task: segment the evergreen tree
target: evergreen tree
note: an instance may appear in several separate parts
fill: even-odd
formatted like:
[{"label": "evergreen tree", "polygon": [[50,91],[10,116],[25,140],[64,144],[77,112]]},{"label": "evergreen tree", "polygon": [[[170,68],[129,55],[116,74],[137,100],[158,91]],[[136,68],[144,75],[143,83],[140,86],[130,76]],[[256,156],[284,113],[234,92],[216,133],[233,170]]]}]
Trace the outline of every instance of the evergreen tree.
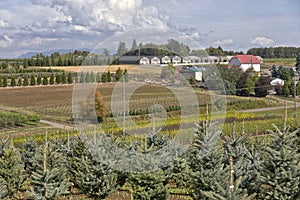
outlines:
[{"label": "evergreen tree", "polygon": [[99,71],[96,75],[96,82],[99,83],[101,82],[101,75]]},{"label": "evergreen tree", "polygon": [[137,43],[135,39],[133,39],[131,50],[132,52],[132,50],[136,50],[138,48]]},{"label": "evergreen tree", "polygon": [[90,81],[90,74],[91,73],[87,72],[85,74],[85,83],[89,83]]},{"label": "evergreen tree", "polygon": [[11,80],[11,84],[9,84],[13,87],[17,86],[16,85],[16,80],[15,75],[12,75]]},{"label": "evergreen tree", "polygon": [[93,83],[95,82],[95,73],[92,71],[90,74],[90,82]]},{"label": "evergreen tree", "polygon": [[43,76],[43,85],[48,85],[48,78],[46,74]]},{"label": "evergreen tree", "polygon": [[76,84],[79,83],[79,78],[78,75],[79,77],[78,73],[75,73],[75,82]]},{"label": "evergreen tree", "polygon": [[60,84],[61,82],[61,74],[60,73],[56,73],[56,75],[55,80],[56,84]]},{"label": "evergreen tree", "polygon": [[58,152],[58,149],[51,146],[47,142],[39,147],[35,155],[34,160],[33,166],[34,166],[31,177],[31,187],[29,193],[29,197],[39,200],[50,200],[55,199],[59,196],[64,194],[68,194],[68,188],[70,184],[67,178],[67,172],[64,161],[64,158],[62,154]]},{"label": "evergreen tree", "polygon": [[129,81],[129,77],[127,69],[125,69],[123,74],[125,79],[125,82],[128,82]]},{"label": "evergreen tree", "polygon": [[0,199],[5,199],[5,198],[7,195],[7,188],[5,184],[5,182],[0,176]]},{"label": "evergreen tree", "polygon": [[18,80],[18,86],[22,86],[22,77],[19,77]]},{"label": "evergreen tree", "polygon": [[30,84],[31,86],[35,86],[36,84],[35,73],[32,73],[30,79]]},{"label": "evergreen tree", "polygon": [[8,85],[8,79],[6,75],[3,77],[3,87],[7,87]]},{"label": "evergreen tree", "polygon": [[[87,143],[82,141],[80,138],[75,145],[72,145],[72,149],[70,157],[70,170],[73,183],[85,194],[95,199],[103,199],[116,190],[125,183],[124,176],[114,171],[110,166],[105,164],[102,159],[99,158],[102,156],[108,156],[106,157],[114,156],[114,152],[107,152],[107,147],[102,148],[102,147],[97,145],[105,145],[105,142],[100,144],[96,144],[93,149],[94,153],[91,153],[91,149],[87,149],[86,145],[90,145]],[[101,139],[96,138],[99,142]]]},{"label": "evergreen tree", "polygon": [[21,187],[23,183],[25,177],[23,175],[23,166],[21,161],[21,157],[18,151],[16,150],[11,141],[7,140],[1,140],[0,143],[0,181],[2,178],[2,185],[3,183],[6,187],[7,193],[6,192],[7,197],[13,197],[18,191]]},{"label": "evergreen tree", "polygon": [[216,184],[216,182],[222,182],[224,177],[228,177],[224,168],[224,164],[225,158],[223,152],[223,147],[217,144],[218,139],[221,133],[219,130],[209,129],[207,128],[206,123],[201,123],[203,124],[199,125],[195,133],[195,137],[192,148],[187,152],[188,158],[189,166],[191,170],[190,172],[191,180],[191,189],[194,189],[193,195],[193,199],[208,199],[204,194],[206,192],[211,192],[222,193],[219,189]]},{"label": "evergreen tree", "polygon": [[73,84],[73,80],[72,73],[70,71],[68,74],[68,81],[67,79],[68,83],[69,84]]},{"label": "evergreen tree", "polygon": [[263,199],[300,199],[300,194],[299,190],[300,186],[300,155],[298,150],[299,146],[296,145],[297,135],[298,130],[291,132],[290,127],[286,127],[283,131],[279,130],[275,125],[275,131],[269,131],[272,138],[270,144],[265,148],[260,177],[262,182],[260,198]]},{"label": "evergreen tree", "polygon": [[0,87],[3,87],[3,80],[1,76],[0,77]]},{"label": "evergreen tree", "polygon": [[133,190],[133,197],[134,199],[145,200],[165,200],[169,197],[167,196],[169,195],[164,183],[166,179],[166,177],[163,170],[159,170],[154,172],[140,173],[134,173],[130,174],[129,178],[129,182]]},{"label": "evergreen tree", "polygon": [[296,89],[296,95],[299,96],[300,96],[300,82],[298,82]]},{"label": "evergreen tree", "polygon": [[290,95],[290,90],[288,86],[289,84],[286,80],[283,86],[281,91],[281,95],[283,95],[287,97]]},{"label": "evergreen tree", "polygon": [[55,78],[53,73],[51,73],[50,78],[50,85],[53,85],[55,82],[54,78]]},{"label": "evergreen tree", "polygon": [[84,72],[81,72],[80,75],[80,83],[84,83],[85,81],[85,79]]},{"label": "evergreen tree", "polygon": [[121,56],[122,55],[126,53],[127,52],[126,43],[124,42],[119,42],[118,50],[117,51],[117,55]]},{"label": "evergreen tree", "polygon": [[101,76],[101,82],[106,83],[107,81],[107,73],[105,72],[103,72]]},{"label": "evergreen tree", "polygon": [[41,73],[38,73],[37,78],[37,85],[41,85],[42,83],[42,78]]},{"label": "evergreen tree", "polygon": [[31,139],[25,141],[22,147],[21,157],[22,161],[24,164],[24,168],[28,177],[30,177],[34,168],[34,158],[38,148],[38,145],[36,141]]},{"label": "evergreen tree", "polygon": [[107,82],[111,82],[112,80],[111,74],[109,70],[108,71],[106,75],[107,77]]},{"label": "evergreen tree", "polygon": [[61,77],[61,81],[64,85],[65,84],[67,83],[67,79],[65,73],[66,72],[63,72]]},{"label": "evergreen tree", "polygon": [[29,84],[28,75],[27,72],[24,77],[23,85],[26,86],[30,85]]},{"label": "evergreen tree", "polygon": [[120,67],[116,70],[115,79],[115,81],[119,81],[122,77],[123,76],[123,72]]}]

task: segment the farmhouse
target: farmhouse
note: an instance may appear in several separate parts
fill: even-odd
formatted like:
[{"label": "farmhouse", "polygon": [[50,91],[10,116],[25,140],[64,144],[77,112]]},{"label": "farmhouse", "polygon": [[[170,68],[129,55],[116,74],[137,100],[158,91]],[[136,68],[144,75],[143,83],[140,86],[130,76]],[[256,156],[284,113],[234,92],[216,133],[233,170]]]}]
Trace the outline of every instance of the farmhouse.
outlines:
[{"label": "farmhouse", "polygon": [[244,72],[247,70],[252,67],[256,72],[260,72],[260,66],[261,62],[260,61],[256,56],[250,55],[237,55],[232,57],[229,63],[229,68],[236,66],[241,68]]}]

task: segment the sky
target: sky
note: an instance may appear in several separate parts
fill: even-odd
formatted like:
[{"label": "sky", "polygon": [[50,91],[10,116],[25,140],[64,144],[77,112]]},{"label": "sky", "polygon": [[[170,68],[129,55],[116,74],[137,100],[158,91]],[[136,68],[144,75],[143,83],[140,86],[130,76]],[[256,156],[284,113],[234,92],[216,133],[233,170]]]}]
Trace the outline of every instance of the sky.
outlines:
[{"label": "sky", "polygon": [[243,0],[187,0],[69,0],[0,0],[0,58],[17,57],[27,52],[43,52],[61,49],[78,49],[82,48],[95,49],[107,48],[113,53],[116,49],[119,41],[126,41],[129,48],[134,37],[138,43],[157,42],[165,43],[168,39],[173,38],[195,48],[205,48],[211,46],[216,47],[220,46],[225,50],[245,51],[253,47],[300,46],[300,0],[253,0],[249,1]]}]

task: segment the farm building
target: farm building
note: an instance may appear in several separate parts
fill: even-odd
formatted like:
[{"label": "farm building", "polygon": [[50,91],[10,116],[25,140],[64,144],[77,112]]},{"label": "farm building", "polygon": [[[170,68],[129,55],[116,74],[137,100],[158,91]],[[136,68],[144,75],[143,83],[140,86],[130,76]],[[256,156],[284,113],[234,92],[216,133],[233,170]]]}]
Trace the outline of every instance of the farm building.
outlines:
[{"label": "farm building", "polygon": [[139,56],[120,56],[119,59],[119,63],[122,64],[139,64]]},{"label": "farm building", "polygon": [[161,60],[157,57],[153,57],[151,60],[151,64],[157,65],[161,64]]},{"label": "farm building", "polygon": [[140,59],[139,63],[143,65],[148,64],[150,64],[150,59],[146,57],[144,57]]},{"label": "farm building", "polygon": [[190,79],[191,77],[195,78],[195,80],[199,82],[203,81],[202,77],[203,69],[205,68],[199,67],[188,67],[186,68],[185,68],[180,71],[179,70],[179,74],[183,77],[187,79]]},{"label": "farm building", "polygon": [[184,58],[183,56],[182,63],[186,64],[191,63],[192,60],[191,60],[190,56],[185,56]]},{"label": "farm building", "polygon": [[256,72],[260,72],[260,67],[261,63],[259,59],[255,56],[251,55],[237,55],[232,57],[229,63],[229,67],[235,67],[233,66],[239,67],[245,72],[247,70],[252,67]]},{"label": "farm building", "polygon": [[168,56],[164,56],[161,60],[162,64],[166,64],[171,63],[171,58]]},{"label": "farm building", "polygon": [[172,63],[177,64],[181,63],[181,57],[177,56],[176,56],[172,58]]}]

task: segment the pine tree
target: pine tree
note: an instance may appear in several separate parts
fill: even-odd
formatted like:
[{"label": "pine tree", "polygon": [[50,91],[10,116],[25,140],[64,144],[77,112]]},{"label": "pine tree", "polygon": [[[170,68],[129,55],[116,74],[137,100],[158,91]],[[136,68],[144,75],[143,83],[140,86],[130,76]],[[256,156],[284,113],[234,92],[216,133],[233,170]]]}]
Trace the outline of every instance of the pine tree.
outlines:
[{"label": "pine tree", "polygon": [[55,83],[54,79],[54,75],[55,74],[51,73],[50,78],[50,85],[53,85]]},{"label": "pine tree", "polygon": [[107,73],[105,72],[103,72],[101,76],[101,82],[106,83],[107,81]]},{"label": "pine tree", "polygon": [[2,179],[2,185],[3,183],[6,187],[7,193],[6,192],[7,197],[13,197],[18,191],[21,187],[23,183],[25,177],[23,175],[23,166],[21,161],[21,157],[19,153],[15,148],[10,140],[1,140],[0,143],[0,179]]},{"label": "pine tree", "polygon": [[22,86],[22,78],[20,76],[18,79],[18,86]]},{"label": "pine tree", "polygon": [[38,73],[37,78],[37,85],[41,85],[42,83],[42,78],[41,73]]},{"label": "pine tree", "polygon": [[8,85],[8,79],[6,75],[3,77],[3,87],[7,87]]},{"label": "pine tree", "polygon": [[101,82],[101,75],[99,71],[96,75],[96,82],[99,83]]},{"label": "pine tree", "polygon": [[89,83],[90,81],[90,74],[91,73],[87,72],[85,74],[85,83]]},{"label": "pine tree", "polygon": [[48,78],[46,74],[45,74],[43,78],[43,85],[48,85]]},{"label": "pine tree", "polygon": [[125,82],[128,82],[129,81],[129,77],[127,69],[125,69],[123,75],[125,79]]},{"label": "pine tree", "polygon": [[26,86],[30,85],[29,84],[28,75],[27,72],[24,77],[23,85]]},{"label": "pine tree", "polygon": [[116,70],[115,79],[115,81],[119,81],[122,77],[123,76],[123,72],[120,67]]},{"label": "pine tree", "polygon": [[212,192],[221,193],[221,192],[215,183],[220,182],[226,177],[226,170],[224,164],[225,158],[223,152],[223,146],[217,144],[219,137],[221,133],[220,130],[216,130],[213,128],[207,129],[207,122],[197,126],[195,133],[195,137],[193,145],[188,152],[189,165],[191,170],[190,172],[191,180],[191,189],[194,189],[193,195],[193,199],[207,199],[204,194],[206,192]]},{"label": "pine tree", "polygon": [[24,164],[24,168],[28,177],[30,177],[34,168],[34,158],[38,148],[38,145],[36,141],[31,139],[25,141],[22,147],[21,157],[22,161]]},{"label": "pine tree", "polygon": [[31,86],[35,86],[36,84],[35,73],[32,73],[30,79],[30,84]]},{"label": "pine tree", "polygon": [[154,172],[140,173],[131,173],[129,177],[129,182],[133,190],[133,197],[134,199],[145,200],[165,200],[169,197],[167,196],[169,195],[164,183],[166,179],[166,178],[165,174],[163,170],[159,170]]},{"label": "pine tree", "polygon": [[4,180],[0,177],[0,199],[5,199],[5,198],[7,195],[7,188]]},{"label": "pine tree", "polygon": [[3,80],[1,76],[0,77],[0,87],[3,87]]},{"label": "pine tree", "polygon": [[61,81],[64,85],[65,84],[67,83],[67,79],[65,73],[66,72],[63,72],[61,77]]},{"label": "pine tree", "polygon": [[73,84],[73,80],[72,73],[70,71],[68,74],[68,84]]},{"label": "pine tree", "polygon": [[107,75],[107,82],[111,82],[112,80],[111,74],[109,70],[108,71],[106,75]]},{"label": "pine tree", "polygon": [[80,83],[84,83],[85,81],[85,77],[83,72],[81,72],[80,75]]},{"label": "pine tree", "polygon": [[92,71],[90,74],[90,82],[93,83],[95,82],[95,73]]},{"label": "pine tree", "polygon": [[262,183],[260,198],[265,199],[300,199],[300,194],[299,190],[300,186],[300,155],[298,151],[299,146],[296,145],[297,134],[298,130],[291,132],[290,127],[286,127],[282,132],[278,127],[274,126],[276,131],[269,131],[272,139],[269,145],[265,148],[263,160],[261,170],[261,176],[260,176]]},{"label": "pine tree", "polygon": [[[105,147],[101,148],[99,145],[92,150],[96,153],[92,154],[90,149],[87,148],[87,143],[82,141],[84,140],[79,138],[75,144],[76,145],[72,145],[72,149],[70,157],[70,170],[73,183],[85,194],[95,199],[103,199],[111,193],[117,190],[121,186],[125,183],[124,175],[116,172],[100,158],[102,156],[114,156],[113,152],[107,152]],[[99,153],[99,157],[95,155]]]},{"label": "pine tree", "polygon": [[67,172],[66,167],[64,164],[64,159],[61,153],[59,153],[57,148],[53,148],[50,143],[49,146],[46,139],[45,144],[40,146],[35,155],[32,174],[30,178],[31,180],[31,187],[29,193],[30,198],[33,198],[39,200],[50,200],[55,199],[59,196],[64,194],[68,194],[68,188],[70,184],[67,178]]},{"label": "pine tree", "polygon": [[13,87],[17,86],[16,85],[16,80],[15,75],[12,75],[11,80],[11,84],[9,84]]},{"label": "pine tree", "polygon": [[56,73],[56,75],[55,80],[56,84],[60,84],[61,82],[61,74],[60,73]]}]

